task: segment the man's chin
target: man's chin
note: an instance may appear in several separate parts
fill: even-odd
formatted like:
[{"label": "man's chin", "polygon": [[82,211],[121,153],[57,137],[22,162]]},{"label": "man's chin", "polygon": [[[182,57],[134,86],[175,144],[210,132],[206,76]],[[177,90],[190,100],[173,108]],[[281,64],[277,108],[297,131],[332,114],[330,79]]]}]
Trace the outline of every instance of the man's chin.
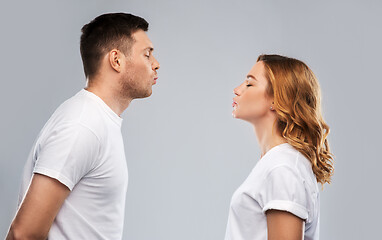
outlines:
[{"label": "man's chin", "polygon": [[140,99],[150,97],[152,95],[152,91],[150,88],[150,91],[148,91],[145,93],[140,94],[134,97],[134,99]]}]

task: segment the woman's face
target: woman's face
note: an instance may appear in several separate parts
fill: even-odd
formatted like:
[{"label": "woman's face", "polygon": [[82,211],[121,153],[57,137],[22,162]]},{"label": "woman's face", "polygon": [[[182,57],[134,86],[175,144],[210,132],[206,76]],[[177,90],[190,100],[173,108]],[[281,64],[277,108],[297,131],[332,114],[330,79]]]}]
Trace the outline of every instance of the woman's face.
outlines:
[{"label": "woman's face", "polygon": [[253,123],[257,122],[268,115],[273,111],[273,103],[272,105],[273,98],[268,96],[266,92],[267,90],[268,82],[265,76],[265,67],[263,62],[259,60],[252,68],[249,72],[244,82],[233,90],[236,96],[233,100],[233,105],[232,105],[234,109],[232,113],[233,117],[245,120]]}]

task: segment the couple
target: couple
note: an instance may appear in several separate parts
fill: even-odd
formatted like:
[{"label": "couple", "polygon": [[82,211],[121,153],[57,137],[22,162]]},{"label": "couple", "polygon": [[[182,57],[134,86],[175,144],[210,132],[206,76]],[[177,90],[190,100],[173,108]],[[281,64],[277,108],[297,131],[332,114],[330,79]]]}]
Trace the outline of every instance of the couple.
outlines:
[{"label": "couple", "polygon": [[[153,46],[146,34],[148,23],[140,17],[123,13],[112,13],[99,16],[82,28],[80,50],[87,82],[87,86],[61,105],[54,113],[42,129],[32,149],[25,166],[19,200],[19,207],[6,239],[121,239],[128,177],[121,131],[122,120],[120,116],[133,99],[151,96],[160,65],[153,55]],[[250,122],[254,127],[262,153],[261,158],[248,177],[232,196],[225,239],[240,240],[251,239],[318,239],[319,229],[319,184],[329,183],[333,170],[332,159],[327,140],[329,129],[321,116],[319,85],[312,71],[302,61],[276,55],[261,55],[241,85],[234,89],[233,116]]]}]

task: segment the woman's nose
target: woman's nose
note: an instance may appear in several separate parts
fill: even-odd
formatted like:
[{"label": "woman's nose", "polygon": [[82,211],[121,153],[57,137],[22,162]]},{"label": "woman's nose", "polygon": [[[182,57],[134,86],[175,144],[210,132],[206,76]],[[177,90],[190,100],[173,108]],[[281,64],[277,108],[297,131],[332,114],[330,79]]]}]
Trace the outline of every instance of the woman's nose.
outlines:
[{"label": "woman's nose", "polygon": [[239,96],[240,94],[240,86],[239,86],[235,88],[233,92],[234,92],[235,95]]}]

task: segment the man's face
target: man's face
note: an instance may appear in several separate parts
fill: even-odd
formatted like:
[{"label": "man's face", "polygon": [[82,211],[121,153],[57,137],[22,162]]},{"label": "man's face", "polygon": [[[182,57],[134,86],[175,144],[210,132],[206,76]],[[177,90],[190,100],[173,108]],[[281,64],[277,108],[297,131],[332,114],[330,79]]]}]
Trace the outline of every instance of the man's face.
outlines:
[{"label": "man's face", "polygon": [[153,46],[150,40],[144,31],[138,29],[131,37],[136,41],[134,41],[129,54],[126,57],[126,63],[124,68],[121,73],[122,73],[120,80],[121,92],[122,96],[125,96],[132,99],[139,98],[144,98],[150,96],[152,93],[152,85],[156,84],[157,76],[157,71],[159,68],[159,62],[154,58],[153,53]]}]

